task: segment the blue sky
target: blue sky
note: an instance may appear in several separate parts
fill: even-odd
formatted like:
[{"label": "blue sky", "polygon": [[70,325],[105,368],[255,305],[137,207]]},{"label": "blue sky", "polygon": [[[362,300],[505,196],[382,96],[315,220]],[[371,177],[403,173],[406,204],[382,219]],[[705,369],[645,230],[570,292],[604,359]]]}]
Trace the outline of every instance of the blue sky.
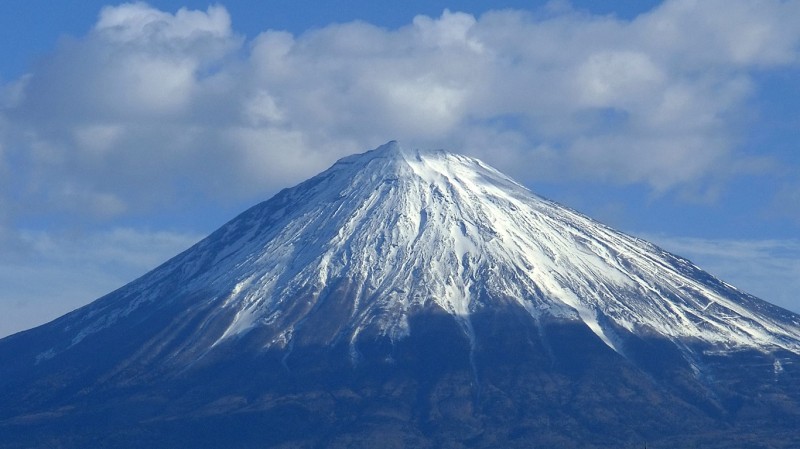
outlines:
[{"label": "blue sky", "polygon": [[644,237],[688,258],[735,286],[794,311],[800,311],[800,37],[800,1],[686,0],[447,2],[440,1],[346,2],[156,1],[148,3],[64,2],[9,0],[0,9],[0,336],[41,324],[121,286],[185,248],[249,206],[320,171],[340,157],[397,139],[407,146],[444,148],[480,157],[540,193],[636,236]]}]

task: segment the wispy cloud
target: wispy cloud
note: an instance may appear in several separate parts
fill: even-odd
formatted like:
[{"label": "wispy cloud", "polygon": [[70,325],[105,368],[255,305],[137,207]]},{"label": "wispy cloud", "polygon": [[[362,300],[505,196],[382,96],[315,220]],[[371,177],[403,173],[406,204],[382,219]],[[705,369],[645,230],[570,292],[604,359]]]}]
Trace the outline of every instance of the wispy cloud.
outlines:
[{"label": "wispy cloud", "polygon": [[0,232],[0,241],[4,250],[0,254],[0,302],[3,312],[0,316],[0,337],[43,323],[85,304],[123,285],[182,251],[200,239],[200,235],[189,235],[160,231],[148,232],[123,228],[91,234],[77,233],[25,232],[10,241],[3,242],[3,236]]},{"label": "wispy cloud", "polygon": [[800,255],[800,240],[733,240],[657,236],[645,236],[669,251],[687,258],[719,278],[749,293],[795,312],[800,312]]}]

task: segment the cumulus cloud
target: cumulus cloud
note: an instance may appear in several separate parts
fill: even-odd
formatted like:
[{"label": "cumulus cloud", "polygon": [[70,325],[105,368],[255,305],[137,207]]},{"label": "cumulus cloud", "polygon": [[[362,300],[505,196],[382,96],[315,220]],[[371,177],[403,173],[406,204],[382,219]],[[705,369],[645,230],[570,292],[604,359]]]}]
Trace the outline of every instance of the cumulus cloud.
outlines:
[{"label": "cumulus cloud", "polygon": [[480,156],[523,180],[579,178],[619,184],[643,184],[660,193],[726,176],[745,163],[737,151],[735,120],[754,90],[752,73],[797,64],[800,29],[792,18],[800,16],[798,2],[703,1],[672,0],[630,21],[579,13],[566,8],[539,14],[512,10],[489,12],[480,17],[446,10],[440,17],[419,16],[402,28],[389,30],[362,22],[334,24],[298,35],[268,29],[249,42],[234,32],[229,15],[222,6],[168,13],[139,2],[103,8],[93,29],[85,36],[65,40],[24,78],[3,87],[3,157],[18,160],[12,180],[33,213],[37,210],[103,218],[122,216],[183,201],[259,197],[316,172],[339,157],[397,138],[411,145],[453,148]]},{"label": "cumulus cloud", "polygon": [[660,7],[636,21],[634,25],[640,28],[642,35],[654,49],[661,50],[665,58],[669,58],[675,65],[704,71],[711,65],[717,68],[744,68],[755,66],[767,67],[798,62],[797,48],[798,38],[796,28],[800,4],[793,1],[769,1],[765,2],[712,0],[707,1],[687,0],[663,2]]}]

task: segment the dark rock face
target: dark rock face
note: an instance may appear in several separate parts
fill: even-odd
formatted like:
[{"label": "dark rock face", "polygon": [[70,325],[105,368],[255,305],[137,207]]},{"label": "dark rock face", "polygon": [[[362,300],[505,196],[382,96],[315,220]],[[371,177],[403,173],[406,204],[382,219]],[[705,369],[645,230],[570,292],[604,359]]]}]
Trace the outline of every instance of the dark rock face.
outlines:
[{"label": "dark rock face", "polygon": [[[166,368],[164,361],[138,357],[137,350],[144,341],[138,328],[126,334],[129,343],[113,353],[103,352],[115,333],[100,332],[83,351],[55,365],[4,366],[0,414],[0,448],[61,447],[222,447],[351,448],[387,447],[474,448],[513,447],[615,448],[620,447],[666,447],[743,448],[796,447],[800,442],[795,426],[800,420],[800,360],[793,353],[780,354],[781,368],[776,370],[774,357],[755,352],[721,356],[705,355],[696,347],[697,360],[690,362],[667,340],[646,340],[630,335],[625,342],[626,357],[610,349],[585,325],[553,319],[537,323],[511,306],[472,316],[476,338],[473,348],[454,317],[434,308],[412,317],[410,337],[394,342],[376,335],[364,335],[356,342],[360,355],[354,362],[344,341],[330,346],[296,346],[290,351],[244,352],[258,337],[250,334],[179,372]],[[35,330],[3,341],[0,349],[7,349],[13,341],[37,337]],[[690,363],[703,364],[703,374],[698,374]]]}]

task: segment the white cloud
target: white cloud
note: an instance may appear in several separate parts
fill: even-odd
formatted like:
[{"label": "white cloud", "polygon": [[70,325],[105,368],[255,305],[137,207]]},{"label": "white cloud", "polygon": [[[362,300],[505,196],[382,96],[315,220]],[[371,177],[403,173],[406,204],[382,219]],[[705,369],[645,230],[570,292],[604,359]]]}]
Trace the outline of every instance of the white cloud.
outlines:
[{"label": "white cloud", "polygon": [[712,274],[742,290],[794,312],[800,313],[800,240],[738,240],[687,238],[659,236],[647,236],[648,239],[660,245],[667,250],[687,258]]},{"label": "white cloud", "polygon": [[173,15],[153,8],[143,2],[122,4],[112,7],[104,7],[94,28],[95,32],[102,33],[110,39],[126,43],[134,42],[149,45],[156,40],[171,45],[178,43],[183,43],[192,47],[198,39],[198,35],[203,37],[226,38],[230,35],[230,18],[226,10],[220,6],[210,6],[206,12],[189,10],[183,7]]},{"label": "white cloud", "polygon": [[646,95],[656,90],[662,89],[667,77],[646,53],[629,51],[601,51],[591,55],[577,67],[575,84],[580,89],[578,97],[579,104],[588,107],[617,107],[622,106],[627,108],[636,107],[648,102]]},{"label": "white cloud", "polygon": [[418,146],[449,147],[477,154],[526,181],[558,171],[557,179],[583,178],[621,184],[642,183],[661,193],[726,177],[742,166],[730,117],[743,112],[753,91],[752,73],[798,62],[797,2],[697,1],[673,0],[631,21],[587,15],[564,8],[539,16],[519,11],[490,12],[480,17],[446,10],[439,18],[420,16],[404,27],[392,31],[361,22],[335,24],[298,35],[268,30],[244,46],[221,5],[202,11],[182,9],[172,15],[139,2],[104,8],[94,28],[84,37],[66,40],[25,78],[6,86],[4,151],[25,162],[12,178],[32,211],[100,209],[110,217],[182,201],[205,201],[209,198],[255,198],[310,175],[337,158],[396,138]]},{"label": "white cloud", "polygon": [[798,42],[797,19],[800,14],[800,4],[795,1],[772,1],[674,0],[666,2],[634,23],[642,37],[647,40],[648,45],[659,51],[675,65],[704,71],[711,67],[744,68],[756,65],[764,67],[793,63],[798,61],[797,46]]}]

